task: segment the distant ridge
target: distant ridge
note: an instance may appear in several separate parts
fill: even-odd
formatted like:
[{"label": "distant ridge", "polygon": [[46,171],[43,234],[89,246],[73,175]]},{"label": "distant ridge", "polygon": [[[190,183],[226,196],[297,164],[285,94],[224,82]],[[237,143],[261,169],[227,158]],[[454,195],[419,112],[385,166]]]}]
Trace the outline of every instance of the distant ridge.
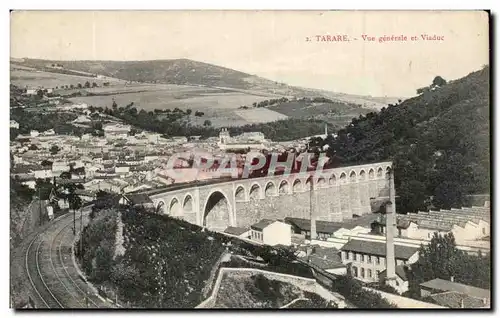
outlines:
[{"label": "distant ridge", "polygon": [[[107,76],[134,82],[203,86],[247,90],[269,93],[283,96],[306,97],[316,97],[321,96],[342,102],[360,104],[367,108],[379,109],[385,106],[384,98],[367,96],[345,94],[316,89],[305,88],[292,86],[217,65],[186,59],[175,59],[132,61],[115,61],[103,60],[97,61],[87,60],[69,61],[22,58],[11,58],[11,63],[38,68],[44,68],[48,65],[55,64],[61,64],[65,69]],[[385,98],[386,101],[395,102],[398,98]]]}]

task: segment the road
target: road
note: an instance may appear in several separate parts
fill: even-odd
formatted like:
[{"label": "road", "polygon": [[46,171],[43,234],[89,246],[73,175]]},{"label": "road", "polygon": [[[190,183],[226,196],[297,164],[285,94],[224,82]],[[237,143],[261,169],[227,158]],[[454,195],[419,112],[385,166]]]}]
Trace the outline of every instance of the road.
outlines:
[{"label": "road", "polygon": [[[74,259],[72,247],[75,237],[73,233],[73,213],[68,213],[46,224],[24,241],[15,261],[19,268],[21,255],[23,259],[23,276],[27,280],[26,284],[29,288],[29,294],[34,303],[36,308],[49,308],[53,309],[70,308],[109,308],[113,307],[111,303],[97,295],[97,291],[88,284],[80,274]],[[83,210],[83,223],[87,222],[90,207]],[[77,211],[76,228],[78,236],[80,228],[80,216]]]}]

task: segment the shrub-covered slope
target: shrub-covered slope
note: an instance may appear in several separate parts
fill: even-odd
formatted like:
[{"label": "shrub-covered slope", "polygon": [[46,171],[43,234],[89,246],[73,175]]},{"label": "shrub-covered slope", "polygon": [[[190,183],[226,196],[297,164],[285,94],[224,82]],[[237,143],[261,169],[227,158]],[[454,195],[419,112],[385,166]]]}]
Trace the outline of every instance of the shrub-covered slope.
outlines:
[{"label": "shrub-covered slope", "polygon": [[396,105],[390,105],[379,113],[370,113],[355,119],[345,128],[339,131],[339,138],[328,140],[330,155],[336,157],[336,161],[345,164],[354,164],[393,159],[395,165],[396,194],[400,196],[398,212],[414,211],[431,207],[446,208],[468,205],[467,194],[490,193],[490,149],[489,145],[490,129],[489,122],[490,118],[489,82],[490,70],[487,66],[480,70],[439,87],[427,90],[422,94]]}]

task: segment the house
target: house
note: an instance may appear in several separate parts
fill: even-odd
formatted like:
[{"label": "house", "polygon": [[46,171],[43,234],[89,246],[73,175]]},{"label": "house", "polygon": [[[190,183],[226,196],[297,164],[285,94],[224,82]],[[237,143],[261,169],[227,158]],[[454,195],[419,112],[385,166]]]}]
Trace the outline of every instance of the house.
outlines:
[{"label": "house", "polygon": [[[334,233],[342,228],[342,223],[323,221],[316,221],[316,227],[317,239],[327,240],[326,239],[334,236]],[[310,219],[297,218],[291,217],[286,217],[285,220],[286,223],[291,225],[293,233],[305,235],[308,240],[310,237],[311,222]]]},{"label": "house", "polygon": [[307,246],[305,255],[299,258],[303,261],[308,263],[315,267],[316,267],[329,273],[340,275],[345,275],[347,271],[347,266],[342,262],[339,251],[334,248],[328,248],[317,246]]},{"label": "house", "polygon": [[54,217],[54,213],[53,208],[51,205],[47,205],[46,209],[47,211],[47,215],[50,221],[52,221]]},{"label": "house", "polygon": [[73,119],[72,123],[86,124],[91,122],[92,121],[89,117],[84,115],[82,115],[78,116],[74,121]]},{"label": "house", "polygon": [[[436,231],[442,235],[449,233],[453,234],[459,244],[463,244],[469,241],[477,240],[490,235],[490,207],[484,206],[474,206],[455,209],[434,211],[403,214],[397,216],[397,233],[399,237],[406,238],[424,240],[430,240]],[[381,233],[385,233],[385,220],[383,216],[379,220],[375,220],[372,225],[374,232]]]},{"label": "house", "polygon": [[421,297],[430,297],[439,304],[445,306],[452,308],[489,308],[491,305],[491,294],[490,290],[476,287],[455,282],[452,276],[451,280],[446,280],[438,278],[425,282],[420,284],[421,292]]},{"label": "house", "polygon": [[30,88],[26,89],[26,94],[29,95],[36,95],[38,91],[38,89],[33,88]]},{"label": "house", "polygon": [[[404,265],[399,265],[395,267],[396,280],[394,284],[391,283],[391,286],[396,289],[398,293],[402,294],[407,291],[408,291],[409,287],[409,282],[407,274],[407,267]],[[385,283],[386,275],[386,270],[385,270],[380,273],[379,277],[379,281],[380,285]]]},{"label": "house", "polygon": [[139,184],[133,184],[126,186],[123,190],[124,193],[135,192],[142,190],[145,190],[153,188],[151,187],[153,186],[143,183]]},{"label": "house", "polygon": [[119,202],[120,204],[125,205],[129,205],[135,207],[141,206],[142,207],[148,209],[154,209],[154,204],[150,197],[148,195],[144,194],[125,194],[127,195],[123,195]]},{"label": "house", "polygon": [[252,225],[251,226],[251,239],[258,242],[272,246],[280,244],[280,245],[291,246],[291,238],[292,232],[290,224],[275,220],[264,219]]},{"label": "house", "polygon": [[264,141],[265,139],[265,135],[261,132],[245,132],[233,138],[237,139],[246,140],[260,141]]},{"label": "house", "polygon": [[36,187],[36,178],[34,177],[18,177],[20,182],[24,185],[28,186],[31,189],[35,189]]},{"label": "house", "polygon": [[117,174],[126,174],[130,172],[130,166],[126,164],[122,164],[118,163],[120,164],[116,164],[114,171]]},{"label": "house", "polygon": [[52,165],[52,170],[53,174],[57,176],[61,174],[63,172],[69,172],[70,170],[70,165],[65,161],[54,161]]},{"label": "house", "polygon": [[34,167],[33,171],[34,173],[34,177],[37,179],[42,179],[51,178],[53,177],[52,168],[51,166],[40,166],[42,165]]},{"label": "house", "polygon": [[63,199],[64,198],[59,198],[58,200],[57,198],[57,203],[60,209],[69,209],[70,205],[69,204],[69,200]]},{"label": "house", "polygon": [[[378,241],[369,241],[350,239],[341,249],[341,257],[344,264],[349,265],[352,275],[358,279],[365,282],[377,282],[379,279],[380,273],[386,269],[386,243]],[[418,248],[414,247],[399,245],[394,244],[394,253],[396,262],[395,266],[413,264],[418,260]]]},{"label": "house", "polygon": [[105,138],[109,140],[118,139],[126,139],[131,129],[131,126],[127,125],[117,124],[108,124],[103,127]]},{"label": "house", "polygon": [[55,133],[54,129],[51,129],[47,130],[41,133],[44,136],[54,136],[55,134]]},{"label": "house", "polygon": [[236,227],[228,226],[224,231],[224,233],[229,235],[238,237],[243,238],[249,238],[250,234],[250,230],[247,228],[240,227]]},{"label": "house", "polygon": [[78,189],[76,189],[75,192],[84,202],[90,202],[95,200],[96,199],[96,195],[95,192],[86,190]]},{"label": "house", "polygon": [[18,123],[14,120],[10,120],[10,128],[17,129],[19,129],[19,123]]},{"label": "house", "polygon": [[219,134],[218,146],[222,150],[233,149],[231,150],[252,149],[265,149],[264,140],[265,142],[265,137],[262,133],[258,132],[253,132],[245,133],[239,136],[231,137],[227,128],[222,128]]},{"label": "house", "polygon": [[88,190],[96,192],[101,191],[99,190],[114,193],[120,193],[122,192],[122,188],[123,188],[127,185],[117,184],[114,180],[112,176],[110,177],[104,177],[96,178],[90,182],[86,182],[85,189]]}]

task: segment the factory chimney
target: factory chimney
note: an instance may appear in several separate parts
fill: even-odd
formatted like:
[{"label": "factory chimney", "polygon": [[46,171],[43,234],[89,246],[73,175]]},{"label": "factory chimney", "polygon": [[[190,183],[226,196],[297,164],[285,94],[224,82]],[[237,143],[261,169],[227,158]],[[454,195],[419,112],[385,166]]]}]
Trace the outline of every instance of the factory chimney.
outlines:
[{"label": "factory chimney", "polygon": [[392,169],[385,175],[389,180],[389,201],[386,205],[386,278],[387,282],[396,279],[395,270],[396,263],[395,258],[394,237],[396,226],[396,218],[395,213],[396,209],[395,202],[394,175]]},{"label": "factory chimney", "polygon": [[316,199],[317,199],[316,191],[314,191],[314,179],[312,176],[310,184],[310,222],[311,226],[310,231],[310,239],[311,241],[317,238],[316,223],[316,216],[314,212],[315,209],[317,205]]}]

